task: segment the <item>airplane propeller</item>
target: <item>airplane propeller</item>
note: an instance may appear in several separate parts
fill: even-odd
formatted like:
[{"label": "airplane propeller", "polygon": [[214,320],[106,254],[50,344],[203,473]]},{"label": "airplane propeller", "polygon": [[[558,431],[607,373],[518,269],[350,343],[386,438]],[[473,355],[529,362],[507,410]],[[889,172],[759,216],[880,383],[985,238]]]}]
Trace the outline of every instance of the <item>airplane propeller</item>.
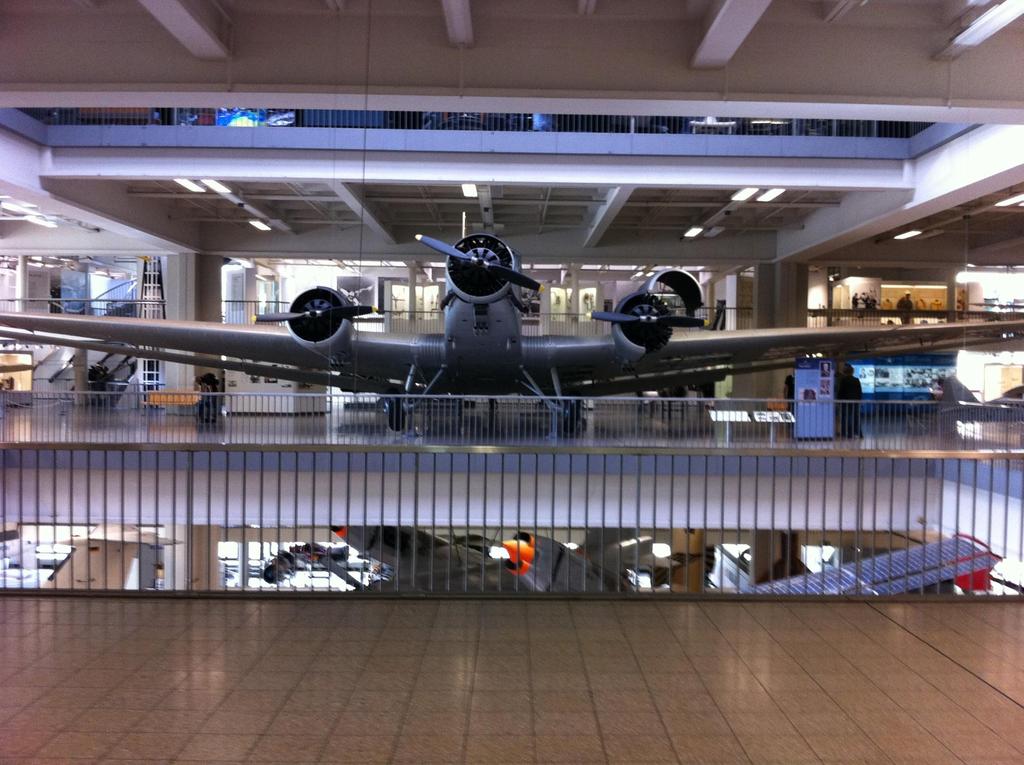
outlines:
[{"label": "airplane propeller", "polygon": [[625,324],[637,322],[648,324],[657,324],[670,327],[704,327],[704,321],[700,318],[685,316],[678,316],[670,314],[658,314],[652,305],[642,304],[635,307],[632,313],[597,311],[591,313],[591,318],[600,321],[605,321],[616,324]]},{"label": "airplane propeller", "polygon": [[520,272],[501,264],[494,253],[489,250],[478,248],[465,252],[461,251],[445,242],[423,235],[415,235],[418,241],[440,253],[460,261],[483,269],[503,279],[508,282],[530,290],[537,291],[541,290],[541,284],[528,276]]},{"label": "airplane propeller", "polygon": [[372,306],[356,305],[354,306],[334,306],[317,309],[316,308],[300,312],[285,312],[261,314],[255,317],[256,323],[276,323],[303,318],[312,319],[318,319],[327,315],[335,315],[340,314],[343,319],[358,320],[367,314],[376,314],[376,308]]}]

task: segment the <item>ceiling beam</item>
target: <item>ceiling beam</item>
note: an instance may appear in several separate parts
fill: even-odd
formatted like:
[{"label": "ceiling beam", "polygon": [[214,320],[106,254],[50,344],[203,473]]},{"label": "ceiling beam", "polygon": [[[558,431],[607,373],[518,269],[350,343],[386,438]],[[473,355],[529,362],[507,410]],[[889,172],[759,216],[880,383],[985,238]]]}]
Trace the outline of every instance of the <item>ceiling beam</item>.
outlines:
[{"label": "ceiling beam", "polygon": [[474,41],[470,7],[470,0],[441,0],[450,45],[461,48],[472,46]]},{"label": "ceiling beam", "polygon": [[492,231],[495,224],[491,189],[490,185],[478,184],[477,189],[483,231]]},{"label": "ceiling beam", "polygon": [[195,57],[204,60],[224,60],[229,58],[226,29],[228,20],[216,5],[198,0],[139,0],[140,4],[180,43]]},{"label": "ceiling beam", "polygon": [[630,196],[636,187],[632,185],[622,185],[611,188],[603,204],[596,210],[585,237],[583,247],[588,248],[596,246],[623,207],[628,201]]},{"label": "ceiling beam", "polygon": [[239,193],[232,192],[227,194],[220,194],[220,196],[229,201],[237,207],[243,209],[246,213],[254,218],[265,219],[268,224],[274,229],[290,233],[295,233],[289,224],[284,220],[264,206],[253,202]]},{"label": "ceiling beam", "polygon": [[825,8],[825,23],[833,23],[838,21],[848,13],[856,8],[866,4],[867,0],[825,0],[824,4]]},{"label": "ceiling beam", "polygon": [[772,0],[718,0],[712,7],[706,20],[706,31],[691,61],[691,67],[697,69],[712,69],[725,67],[767,9]]},{"label": "ceiling beam", "polygon": [[396,240],[389,229],[365,204],[362,198],[347,184],[340,181],[333,180],[328,183],[339,197],[364,224],[384,239],[387,244],[395,244]]},{"label": "ceiling beam", "polygon": [[578,15],[582,16],[587,15],[593,15],[596,9],[597,0],[578,0],[577,9]]}]

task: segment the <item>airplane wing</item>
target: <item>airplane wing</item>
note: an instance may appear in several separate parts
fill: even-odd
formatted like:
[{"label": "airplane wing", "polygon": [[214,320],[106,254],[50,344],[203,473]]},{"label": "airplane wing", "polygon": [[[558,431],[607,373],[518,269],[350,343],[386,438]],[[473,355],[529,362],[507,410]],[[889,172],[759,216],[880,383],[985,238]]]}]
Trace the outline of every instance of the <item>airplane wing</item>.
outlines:
[{"label": "airplane wing", "polygon": [[262,325],[231,325],[209,322],[81,316],[62,314],[0,313],[0,336],[21,341],[117,352],[143,358],[151,358],[210,367],[232,369],[306,383],[318,383],[365,391],[385,391],[404,378],[414,354],[415,338],[356,334],[350,364],[331,366],[325,357],[296,343],[285,328]]},{"label": "airplane wing", "polygon": [[[959,349],[1024,336],[1024,320],[903,326],[765,329],[723,332],[697,331],[677,332],[665,346],[625,366],[618,357],[614,334],[601,337],[546,336],[521,338],[523,367],[545,391],[552,391],[552,370],[556,370],[560,390],[567,395],[605,395],[666,388],[720,379],[726,375],[790,366],[794,358],[816,353],[847,358],[896,353]],[[285,328],[203,322],[39,314],[0,313],[0,336],[18,340],[118,352],[140,357],[230,369],[307,383],[323,383],[351,390],[385,392],[401,387],[411,365],[435,356],[441,335],[399,336],[356,332],[347,356],[331,366],[326,357],[296,342]]]},{"label": "airplane wing", "polygon": [[30,364],[21,364],[19,365],[0,365],[0,375],[7,374],[12,374],[27,371],[31,371],[35,368]]},{"label": "airplane wing", "polygon": [[[701,330],[678,333],[661,349],[645,355],[629,367],[624,368],[614,363],[614,342],[611,337],[591,338],[536,338],[533,344],[524,344],[524,355],[540,376],[545,363],[557,368],[563,389],[581,395],[606,395],[664,388],[719,379],[725,375],[791,366],[795,358],[817,353],[845,358],[957,349],[989,344],[1014,337],[1024,337],[1024,320],[997,322],[868,327],[786,328],[714,332]],[[538,358],[543,360],[538,364],[531,363]]]}]

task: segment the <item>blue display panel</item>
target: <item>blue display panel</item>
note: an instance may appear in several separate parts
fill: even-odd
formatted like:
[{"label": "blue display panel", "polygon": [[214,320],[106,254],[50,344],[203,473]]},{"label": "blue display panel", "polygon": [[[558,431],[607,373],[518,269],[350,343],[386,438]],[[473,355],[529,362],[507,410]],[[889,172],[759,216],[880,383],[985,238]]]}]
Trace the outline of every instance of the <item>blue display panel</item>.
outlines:
[{"label": "blue display panel", "polygon": [[861,383],[864,400],[887,401],[893,400],[898,401],[931,400],[940,380],[956,374],[956,353],[914,354],[863,359],[850,361]]}]

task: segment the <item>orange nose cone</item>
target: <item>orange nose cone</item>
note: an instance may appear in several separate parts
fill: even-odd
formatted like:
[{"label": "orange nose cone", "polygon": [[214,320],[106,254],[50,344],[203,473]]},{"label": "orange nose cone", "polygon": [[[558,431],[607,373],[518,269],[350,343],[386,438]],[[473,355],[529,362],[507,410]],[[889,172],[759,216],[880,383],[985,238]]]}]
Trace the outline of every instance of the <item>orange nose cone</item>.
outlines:
[{"label": "orange nose cone", "polygon": [[506,563],[506,567],[518,575],[523,575],[529,570],[535,557],[535,547],[530,542],[519,539],[511,539],[502,542],[502,547],[508,552],[509,557]]},{"label": "orange nose cone", "polygon": [[331,531],[337,536],[341,538],[345,538],[347,534],[347,526],[332,526]]}]

